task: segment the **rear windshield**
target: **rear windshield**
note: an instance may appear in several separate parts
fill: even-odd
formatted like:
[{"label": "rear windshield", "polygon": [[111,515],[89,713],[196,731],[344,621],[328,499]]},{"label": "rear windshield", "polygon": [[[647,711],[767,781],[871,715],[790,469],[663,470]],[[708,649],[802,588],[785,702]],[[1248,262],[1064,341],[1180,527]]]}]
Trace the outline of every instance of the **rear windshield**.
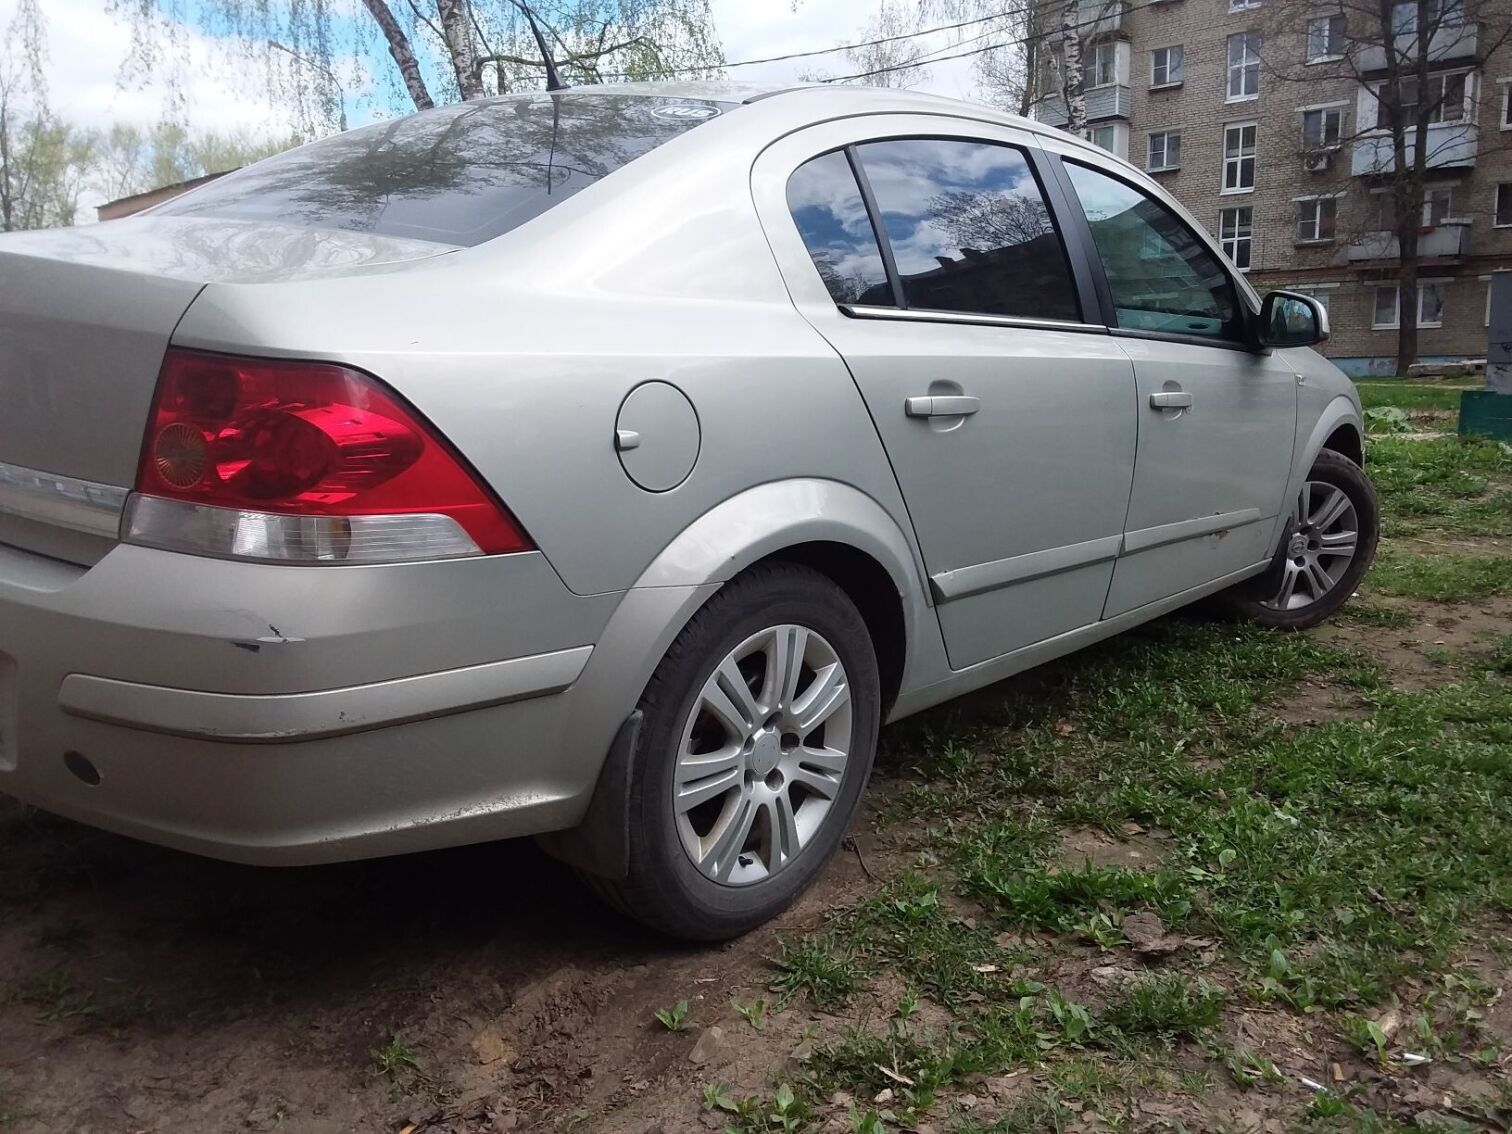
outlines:
[{"label": "rear windshield", "polygon": [[568,92],[463,103],[349,131],[259,162],[158,207],[154,214],[276,221],[467,246],[479,244],[519,226],[646,152],[737,105],[698,100]]}]

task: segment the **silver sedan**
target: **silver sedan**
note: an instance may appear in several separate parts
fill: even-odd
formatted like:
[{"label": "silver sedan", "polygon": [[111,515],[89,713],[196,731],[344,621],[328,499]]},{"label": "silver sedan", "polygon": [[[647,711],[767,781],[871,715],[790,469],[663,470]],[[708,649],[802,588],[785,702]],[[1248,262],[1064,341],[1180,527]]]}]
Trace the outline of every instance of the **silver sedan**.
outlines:
[{"label": "silver sedan", "polygon": [[671,934],[714,940],[747,931],[792,902],[836,848],[859,803],[882,725],[1214,594],[1270,627],[1308,627],[1340,606],[1370,563],[1377,536],[1376,498],[1362,472],[1362,410],[1348,380],[1308,347],[1327,336],[1326,311],[1303,295],[1256,295],[1197,223],[1146,176],[1093,146],[1021,119],[933,96],[859,89],[634,84],[501,98],[426,112],[325,139],[214,181],[134,219],[0,239],[0,790],[77,820],[191,851],[260,864],[324,862],[531,834],[578,869],[615,906]]}]

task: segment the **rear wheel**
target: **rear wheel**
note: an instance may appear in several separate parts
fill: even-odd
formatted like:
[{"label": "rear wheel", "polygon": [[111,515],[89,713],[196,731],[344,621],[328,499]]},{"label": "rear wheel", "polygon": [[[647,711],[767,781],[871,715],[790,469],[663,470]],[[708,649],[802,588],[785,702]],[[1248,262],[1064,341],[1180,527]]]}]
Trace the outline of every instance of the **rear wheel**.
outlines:
[{"label": "rear wheel", "polygon": [[681,633],[656,671],[639,705],[644,718],[630,799],[628,877],[619,882],[588,876],[589,883],[621,911],[672,936],[717,941],[748,931],[785,909],[807,886],[837,846],[857,807],[874,756],[880,717],[880,690],[875,655],[865,623],[847,595],[827,577],[801,565],[775,564],[755,569],[718,592]]},{"label": "rear wheel", "polygon": [[1351,596],[1373,560],[1379,534],[1379,509],[1374,489],[1364,472],[1349,459],[1328,449],[1320,453],[1294,501],[1276,558],[1267,573],[1231,591],[1228,600],[1241,614],[1263,625],[1287,629],[1307,629],[1327,619]]}]

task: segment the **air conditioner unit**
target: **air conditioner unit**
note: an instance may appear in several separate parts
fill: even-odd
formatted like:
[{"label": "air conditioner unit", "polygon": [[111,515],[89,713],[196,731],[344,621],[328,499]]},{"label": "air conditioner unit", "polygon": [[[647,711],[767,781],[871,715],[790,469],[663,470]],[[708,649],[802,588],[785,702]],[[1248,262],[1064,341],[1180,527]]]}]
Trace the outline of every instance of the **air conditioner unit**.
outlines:
[{"label": "air conditioner unit", "polygon": [[1331,168],[1332,160],[1332,154],[1328,152],[1306,154],[1303,158],[1303,166],[1306,171],[1316,173],[1324,172]]}]

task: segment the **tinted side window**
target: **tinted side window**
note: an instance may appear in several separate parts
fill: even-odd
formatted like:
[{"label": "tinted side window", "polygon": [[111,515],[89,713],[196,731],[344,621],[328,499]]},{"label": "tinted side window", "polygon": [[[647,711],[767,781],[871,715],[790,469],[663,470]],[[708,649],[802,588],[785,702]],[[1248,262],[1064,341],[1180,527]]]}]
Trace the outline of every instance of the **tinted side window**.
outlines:
[{"label": "tinted side window", "polygon": [[836,304],[894,306],[894,300],[873,227],[848,159],[843,152],[836,152],[811,160],[793,173],[787,185],[787,203],[810,255]]},{"label": "tinted side window", "polygon": [[856,151],[871,185],[900,275],[906,304],[916,308],[1070,321],[1080,320],[1079,306],[1066,256],[1039,186],[1024,155],[1013,147],[968,141],[911,139],[863,144]]},{"label": "tinted side window", "polygon": [[1122,328],[1218,338],[1241,338],[1237,304],[1232,283],[1219,261],[1176,215],[1152,198],[1125,183],[1069,160],[1064,165],[1085,213],[1108,280],[1116,312],[1117,325]]}]

